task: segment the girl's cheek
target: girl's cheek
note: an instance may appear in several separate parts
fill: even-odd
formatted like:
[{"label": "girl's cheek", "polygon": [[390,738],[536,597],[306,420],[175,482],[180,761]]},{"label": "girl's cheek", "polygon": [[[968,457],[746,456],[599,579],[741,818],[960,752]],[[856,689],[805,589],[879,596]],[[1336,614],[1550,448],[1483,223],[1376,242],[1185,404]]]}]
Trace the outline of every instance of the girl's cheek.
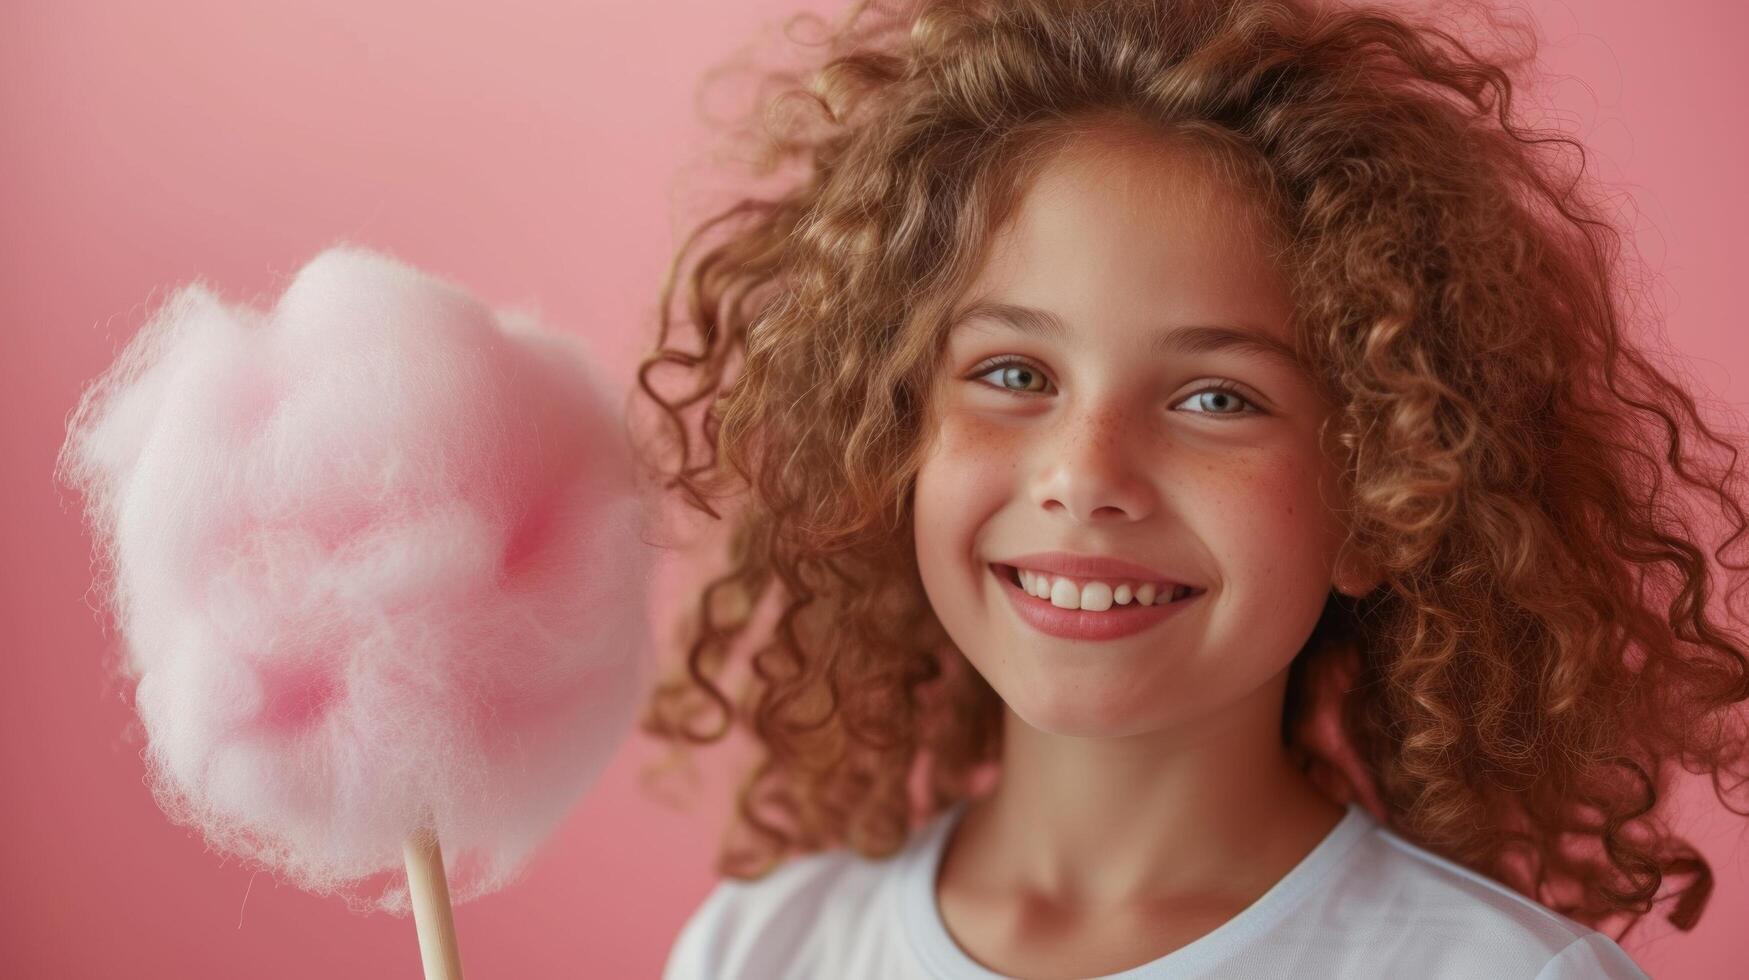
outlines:
[{"label": "girl's cheek", "polygon": [[940,469],[954,473],[957,479],[968,484],[967,489],[999,485],[1006,486],[1022,465],[1027,451],[1026,434],[1022,427],[998,422],[971,412],[949,411],[944,418],[930,463]]},{"label": "girl's cheek", "polygon": [[1225,466],[1211,466],[1199,473],[1195,491],[1203,517],[1199,530],[1212,542],[1223,542],[1231,560],[1230,574],[1257,576],[1279,583],[1282,576],[1301,577],[1323,575],[1334,530],[1333,518],[1319,494],[1320,471],[1316,461],[1295,452],[1260,451],[1227,459]]}]

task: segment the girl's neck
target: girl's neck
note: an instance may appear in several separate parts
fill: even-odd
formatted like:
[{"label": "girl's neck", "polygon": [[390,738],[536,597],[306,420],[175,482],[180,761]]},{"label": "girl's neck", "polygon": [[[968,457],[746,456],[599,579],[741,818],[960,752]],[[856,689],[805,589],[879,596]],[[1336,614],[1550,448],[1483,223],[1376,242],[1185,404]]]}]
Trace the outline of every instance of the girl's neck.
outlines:
[{"label": "girl's neck", "polygon": [[961,886],[990,894],[1033,896],[1036,900],[1089,909],[1111,908],[1195,895],[1258,896],[1300,861],[1340,820],[1346,809],[1326,798],[1287,758],[1278,737],[1283,676],[1216,715],[1144,734],[1097,738],[1073,737],[1044,732],[1007,713],[1001,777],[992,793],[971,803],[948,843],[941,873]]}]

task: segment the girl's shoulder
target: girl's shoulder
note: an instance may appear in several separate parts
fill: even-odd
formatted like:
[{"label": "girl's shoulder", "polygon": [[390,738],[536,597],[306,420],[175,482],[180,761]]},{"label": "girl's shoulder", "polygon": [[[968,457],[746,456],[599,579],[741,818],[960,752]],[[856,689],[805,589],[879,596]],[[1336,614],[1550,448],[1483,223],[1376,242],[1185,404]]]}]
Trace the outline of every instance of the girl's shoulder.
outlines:
[{"label": "girl's shoulder", "polygon": [[[1395,940],[1418,948],[1414,955],[1424,958],[1429,951],[1450,950],[1453,957],[1541,965],[1535,980],[1563,980],[1577,977],[1641,980],[1647,976],[1609,936],[1567,917],[1490,878],[1405,839],[1368,816],[1369,828],[1328,884],[1328,901],[1315,903],[1314,918],[1332,915],[1348,921],[1348,931],[1371,935],[1379,942]],[[1369,916],[1371,922],[1353,922],[1356,911]]]},{"label": "girl's shoulder", "polygon": [[[879,967],[899,926],[894,912],[898,904],[889,894],[905,869],[915,861],[928,831],[919,829],[896,854],[875,860],[846,849],[834,849],[790,858],[757,880],[720,879],[685,923],[675,941],[663,973],[664,980],[745,977],[776,978],[821,974],[818,970],[855,963],[858,975],[884,976]],[[799,972],[806,965],[816,973]]]},{"label": "girl's shoulder", "polygon": [[[1401,837],[1357,806],[1316,851],[1251,908],[1186,949],[1122,975],[1125,979],[1243,975],[1254,977],[1315,976],[1453,978],[1495,976],[1539,980],[1648,980],[1647,975],[1608,937]],[[719,881],[684,926],[670,953],[663,980],[787,980],[804,977],[860,978],[935,975],[926,964],[930,952],[965,972],[960,955],[944,949],[945,934],[934,936],[924,909],[939,841],[955,813],[949,812],[916,831],[896,855],[877,860],[840,849],[793,858],[756,881]]]}]

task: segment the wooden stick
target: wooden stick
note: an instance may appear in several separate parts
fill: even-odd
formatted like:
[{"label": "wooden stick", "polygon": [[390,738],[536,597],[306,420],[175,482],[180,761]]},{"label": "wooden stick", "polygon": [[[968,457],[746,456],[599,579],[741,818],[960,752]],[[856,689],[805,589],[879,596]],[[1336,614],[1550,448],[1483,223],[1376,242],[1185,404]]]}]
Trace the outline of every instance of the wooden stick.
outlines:
[{"label": "wooden stick", "polygon": [[403,846],[410,894],[426,980],[462,980],[462,971],[440,846],[433,832],[419,831],[408,837]]}]

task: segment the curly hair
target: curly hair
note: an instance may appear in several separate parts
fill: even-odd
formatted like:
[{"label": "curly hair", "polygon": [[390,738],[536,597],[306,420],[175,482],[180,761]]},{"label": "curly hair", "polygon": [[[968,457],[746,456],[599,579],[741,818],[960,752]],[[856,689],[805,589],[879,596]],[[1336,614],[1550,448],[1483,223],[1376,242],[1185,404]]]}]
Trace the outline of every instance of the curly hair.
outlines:
[{"label": "curly hair", "polygon": [[[843,844],[870,858],[894,854],[921,820],[972,794],[999,760],[1001,701],[947,638],[920,585],[910,507],[946,325],[991,239],[1052,150],[1097,126],[1192,145],[1249,187],[1289,243],[1281,257],[1297,306],[1294,329],[1333,411],[1319,437],[1344,472],[1354,547],[1383,571],[1380,585],[1359,599],[1335,593],[1291,668],[1280,736],[1290,757],[1332,802],[1358,801],[1399,834],[1592,927],[1625,914],[1618,941],[1649,911],[1667,875],[1686,876],[1668,920],[1692,929],[1713,887],[1708,862],[1654,810],[1671,794],[1674,765],[1742,786],[1749,663],[1707,554],[1695,504],[1716,504],[1728,527],[1713,556],[1725,570],[1747,527],[1735,444],[1707,426],[1685,386],[1629,336],[1642,309],[1621,240],[1575,139],[1519,122],[1512,95],[1533,55],[1483,54],[1460,32],[1380,7],[1332,7],[1299,0],[923,0],[892,9],[863,0],[827,33],[818,69],[764,74],[775,86],[745,129],[760,139],[759,175],[795,165],[778,194],[742,197],[691,229],[662,284],[659,335],[634,388],[662,409],[639,462],[722,532],[711,575],[688,597],[674,664],[653,689],[640,727],[671,747],[665,767],[743,726],[758,754],[743,776],[719,873],[757,879],[791,854]],[[664,396],[651,375],[664,364],[680,368],[685,390]],[[677,289],[699,346],[673,343]]]}]

